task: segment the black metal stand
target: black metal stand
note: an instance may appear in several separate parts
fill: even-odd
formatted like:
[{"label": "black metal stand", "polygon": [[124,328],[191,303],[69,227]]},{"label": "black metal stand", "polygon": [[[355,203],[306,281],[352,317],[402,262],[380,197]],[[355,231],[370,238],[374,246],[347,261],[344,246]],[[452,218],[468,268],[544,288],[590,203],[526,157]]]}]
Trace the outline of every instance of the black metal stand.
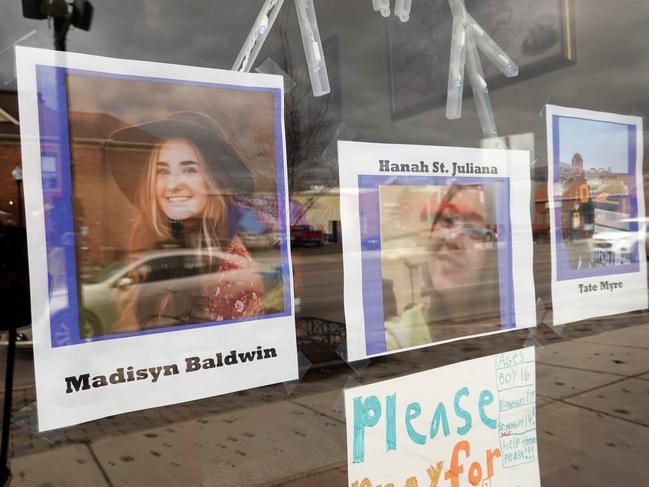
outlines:
[{"label": "black metal stand", "polygon": [[12,401],[13,384],[17,335],[17,331],[15,327],[11,326],[8,331],[9,335],[8,339],[7,356],[6,362],[5,391],[0,448],[0,486],[5,487],[9,485],[12,475],[8,463],[8,455],[10,434]]},{"label": "black metal stand", "polygon": [[53,19],[54,29],[54,44],[55,50],[62,51],[66,51],[66,39],[71,23],[71,15],[64,18],[56,17]]}]

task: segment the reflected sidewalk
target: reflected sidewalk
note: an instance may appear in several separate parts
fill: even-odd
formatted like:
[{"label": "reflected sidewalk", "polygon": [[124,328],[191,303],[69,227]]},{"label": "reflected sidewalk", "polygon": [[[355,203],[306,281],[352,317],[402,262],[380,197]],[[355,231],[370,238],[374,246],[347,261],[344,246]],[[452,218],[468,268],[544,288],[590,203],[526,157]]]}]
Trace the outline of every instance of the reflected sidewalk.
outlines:
[{"label": "reflected sidewalk", "polygon": [[[49,444],[39,436],[14,425],[12,442],[14,486],[53,485],[220,485],[287,485],[293,487],[346,484],[346,445],[344,416],[340,399],[341,391],[354,372],[345,366],[309,372],[291,395],[280,385],[99,420],[65,430],[55,444]],[[615,329],[610,319],[566,327],[561,338],[544,327],[543,348],[537,349],[538,437],[543,486],[620,485],[649,485],[649,471],[644,466],[649,455],[649,410],[646,397],[649,392],[649,323],[638,313],[629,327]],[[447,363],[488,354],[523,341],[525,334],[516,332],[478,341],[462,342],[434,349],[402,354],[374,361],[362,376],[363,382],[385,379],[411,372],[440,365],[439,351],[453,354],[456,360],[444,359]],[[16,391],[16,410],[34,401],[31,387]]]}]

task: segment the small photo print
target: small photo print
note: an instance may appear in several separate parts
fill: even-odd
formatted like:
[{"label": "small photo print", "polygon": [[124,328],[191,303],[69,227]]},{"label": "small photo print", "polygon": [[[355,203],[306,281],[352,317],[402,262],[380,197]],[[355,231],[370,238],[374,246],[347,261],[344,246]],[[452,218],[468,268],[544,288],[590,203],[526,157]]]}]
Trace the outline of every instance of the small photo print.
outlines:
[{"label": "small photo print", "polygon": [[[46,142],[48,153],[42,160],[50,282],[53,291],[75,297],[78,329],[63,328],[55,318],[52,324],[55,344],[60,345],[208,324],[214,325],[286,314],[289,309],[286,230],[280,209],[285,192],[282,177],[282,160],[275,157],[281,142],[281,125],[274,92],[264,89],[245,89],[217,84],[200,84],[132,76],[111,76],[104,73],[40,66],[37,71],[43,132],[59,133],[68,130],[69,154],[59,143]],[[68,255],[57,241],[57,234],[74,235],[75,252]],[[67,272],[73,269],[78,286],[71,290]],[[67,108],[64,113],[51,109],[54,103]]]},{"label": "small photo print", "polygon": [[130,60],[18,47],[16,57],[29,262],[35,373],[39,431],[47,431],[118,414],[194,400],[296,379],[298,375],[292,275],[288,231],[288,206],[283,107],[283,83],[279,76]]},{"label": "small photo print", "polygon": [[548,196],[547,207],[550,215],[553,321],[555,325],[647,308],[646,255],[646,225],[642,169],[643,163],[643,125],[639,117],[548,105],[545,110],[548,135]]},{"label": "small photo print", "polygon": [[566,117],[559,117],[558,122],[559,153],[558,170],[559,183],[555,195],[555,201],[560,210],[560,229],[562,243],[568,258],[568,267],[572,270],[622,266],[638,263],[638,252],[635,243],[635,232],[637,228],[637,197],[630,190],[635,187],[635,174],[630,174],[635,162],[630,160],[629,130],[627,125],[605,121]]},{"label": "small photo print", "polygon": [[495,193],[490,185],[440,185],[380,185],[379,190],[381,230],[381,260],[386,342],[388,351],[469,335],[499,330],[501,320],[499,282],[498,240]]},{"label": "small photo print", "polygon": [[518,203],[530,198],[529,153],[524,151],[348,142],[339,142],[339,160],[347,341],[347,357],[350,361],[534,326],[536,313],[532,263],[533,248],[529,206]]}]

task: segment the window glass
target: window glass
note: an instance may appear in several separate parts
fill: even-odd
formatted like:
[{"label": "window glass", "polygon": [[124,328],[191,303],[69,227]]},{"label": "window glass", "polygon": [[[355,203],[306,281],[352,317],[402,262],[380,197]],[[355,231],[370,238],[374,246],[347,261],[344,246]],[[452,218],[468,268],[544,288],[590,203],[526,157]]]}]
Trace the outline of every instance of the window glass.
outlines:
[{"label": "window glass", "polygon": [[[369,487],[362,479],[347,479],[348,452],[343,390],[526,347],[535,348],[538,459],[542,485],[649,485],[649,329],[647,309],[617,311],[630,296],[646,299],[646,286],[617,288],[579,302],[592,291],[573,286],[580,299],[551,290],[558,276],[553,240],[562,235],[566,276],[585,271],[589,277],[582,285],[602,286],[610,269],[646,268],[646,220],[647,153],[649,2],[642,0],[464,0],[469,15],[520,68],[517,76],[506,76],[497,67],[507,63],[479,51],[485,87],[474,92],[465,72],[461,117],[446,117],[453,21],[448,0],[414,0],[407,23],[395,16],[394,0],[386,18],[368,1],[314,0],[331,93],[314,97],[294,0],[284,2],[250,71],[284,75],[283,125],[286,162],[288,231],[285,239],[277,223],[272,137],[260,130],[273,100],[263,92],[246,101],[233,92],[210,98],[198,87],[172,111],[216,112],[218,131],[238,134],[235,151],[254,161],[261,175],[257,191],[230,205],[223,227],[236,233],[247,255],[234,255],[217,239],[195,253],[172,238],[134,249],[129,231],[139,214],[133,202],[103,198],[116,187],[102,154],[108,135],[133,124],[167,117],[174,89],[133,82],[118,105],[106,102],[116,80],[106,78],[97,90],[78,72],[66,84],[80,102],[68,106],[73,185],[81,200],[71,202],[74,232],[52,236],[62,249],[72,249],[77,268],[46,276],[48,302],[29,305],[27,277],[48,272],[26,264],[28,222],[36,209],[25,205],[23,180],[14,171],[21,163],[20,115],[13,54],[14,44],[52,49],[58,22],[34,18],[45,3],[71,10],[78,2],[3,2],[0,20],[0,235],[20,230],[19,244],[2,244],[0,290],[7,301],[7,317],[20,319],[14,378],[9,457],[15,485],[344,485]],[[293,296],[299,380],[262,387],[237,386],[239,392],[120,414],[46,434],[38,433],[32,340],[68,343],[70,349],[117,334],[124,316],[136,316],[146,336],[166,327],[188,327],[205,322],[223,328],[231,318],[216,312],[204,289],[236,285],[252,278],[255,294],[242,314],[281,316]],[[337,149],[338,140],[493,150],[504,149],[529,153],[530,197],[514,204],[530,218],[523,226],[531,231],[536,327],[503,333],[502,305],[511,269],[498,265],[507,237],[498,224],[498,190],[483,183],[377,184],[378,222],[364,216],[353,229],[380,267],[372,284],[383,296],[366,296],[368,310],[383,308],[380,326],[391,354],[352,362],[346,360],[351,325],[346,318],[349,294],[360,291],[344,283],[348,275],[362,275],[363,268],[343,270],[349,247],[341,221],[346,210]],[[230,70],[265,1],[92,0],[92,22],[67,32],[66,50],[89,55]],[[548,147],[547,104],[637,118],[638,182],[621,176],[631,166],[615,154],[619,132],[602,135],[594,150]],[[57,154],[45,149],[41,154],[42,191],[59,200],[72,199],[61,184]],[[79,272],[79,330],[74,337],[65,311],[73,306],[62,292],[70,272]],[[66,325],[57,333],[34,336],[39,317],[26,317],[46,306]],[[565,120],[556,129],[580,147],[604,130],[593,126],[585,132]],[[594,317],[559,326],[558,298],[566,316],[578,308],[605,309]],[[146,354],[136,336],[124,340],[125,360]],[[484,103],[487,94],[496,133],[485,130]],[[143,95],[153,100],[154,117],[140,111]],[[2,331],[0,359],[4,373],[8,334]],[[465,337],[456,341],[402,351],[406,342],[414,346]],[[409,322],[419,333],[407,338],[398,330]],[[234,118],[233,105],[255,116]],[[173,339],[160,333],[160,346],[173,347]],[[31,18],[24,18],[23,6],[37,6]],[[124,181],[137,180],[137,171],[128,169]],[[258,336],[252,324],[244,333],[251,340]],[[290,281],[283,248],[293,264]],[[550,180],[555,148],[560,158]],[[511,281],[511,294],[526,292]],[[452,484],[441,476],[439,486]]]}]

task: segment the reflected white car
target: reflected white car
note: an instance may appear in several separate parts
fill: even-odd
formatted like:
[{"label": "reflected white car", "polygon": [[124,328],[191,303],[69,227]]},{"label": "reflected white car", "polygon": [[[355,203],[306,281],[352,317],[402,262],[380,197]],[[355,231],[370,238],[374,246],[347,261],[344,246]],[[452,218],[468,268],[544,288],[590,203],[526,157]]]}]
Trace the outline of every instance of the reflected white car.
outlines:
[{"label": "reflected white car", "polygon": [[[210,265],[208,255],[191,249],[171,249],[138,253],[125,260],[116,262],[83,283],[80,297],[83,319],[82,336],[96,336],[111,332],[110,328],[119,319],[118,302],[123,293],[133,288],[137,289],[138,303],[138,312],[145,323],[150,323],[154,326],[160,326],[186,323],[184,316],[188,309],[192,308],[192,315],[200,316],[199,312],[194,313],[196,307],[204,307],[206,302],[202,294],[206,286],[214,282],[214,264]],[[234,282],[243,282],[250,276],[249,263],[245,257],[214,250],[211,257],[231,264],[233,269],[219,273],[219,279]],[[265,290],[281,284],[281,269],[279,265],[256,261],[257,273],[263,278]],[[160,323],[158,315],[161,297],[168,296],[173,303],[166,308],[168,323]],[[199,322],[203,320],[197,319],[191,322]]]},{"label": "reflected white car", "polygon": [[635,233],[618,230],[606,230],[593,233],[592,239],[591,258],[594,267],[618,265],[622,265],[631,263],[631,252],[634,241]]}]

